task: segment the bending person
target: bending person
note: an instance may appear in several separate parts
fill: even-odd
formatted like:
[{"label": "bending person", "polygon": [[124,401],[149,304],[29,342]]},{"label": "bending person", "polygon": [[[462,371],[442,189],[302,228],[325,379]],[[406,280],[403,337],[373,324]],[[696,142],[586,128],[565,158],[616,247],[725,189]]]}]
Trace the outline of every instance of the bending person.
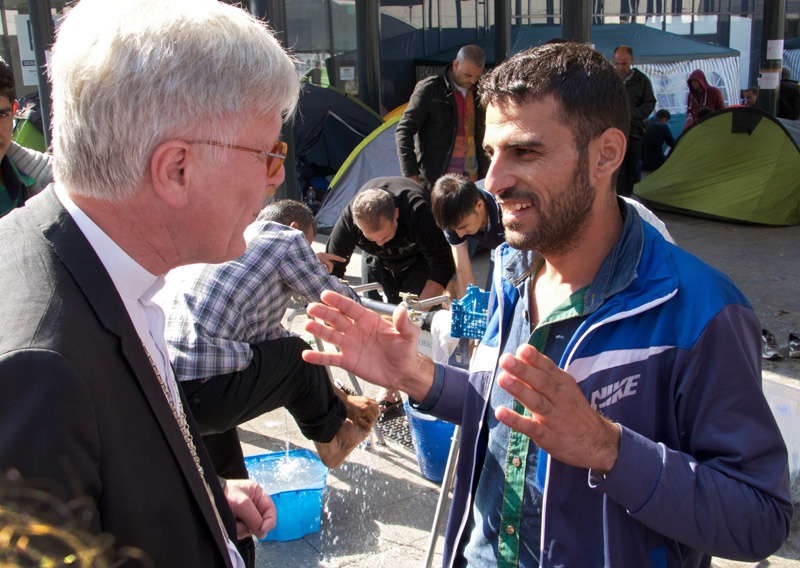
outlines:
[{"label": "bending person", "polygon": [[[401,302],[401,292],[415,294],[422,300],[442,295],[454,274],[455,266],[447,241],[435,222],[427,195],[418,182],[402,177],[385,177],[371,180],[362,187],[343,211],[332,229],[326,248],[327,252],[345,259],[334,262],[333,274],[342,277],[356,247],[362,248],[362,283],[381,283],[389,303],[397,304]],[[399,412],[401,401],[399,393],[385,391],[378,394],[378,403],[384,412],[393,409]],[[370,292],[370,298],[378,299],[377,292]]]},{"label": "bending person", "polygon": [[378,414],[377,403],[362,397],[349,397],[333,387],[325,369],[305,363],[300,354],[310,346],[302,339],[292,334],[280,324],[293,293],[318,301],[322,290],[334,290],[355,299],[355,292],[330,275],[309,246],[316,233],[315,221],[308,207],[297,201],[280,201],[263,209],[258,218],[246,231],[247,249],[238,260],[216,265],[191,265],[174,271],[168,276],[166,288],[156,299],[167,315],[166,337],[173,366],[195,417],[218,474],[231,478],[248,478],[236,429],[238,425],[284,406],[297,423],[304,436],[314,442],[321,460],[330,468],[338,467],[355,447],[366,438]]}]

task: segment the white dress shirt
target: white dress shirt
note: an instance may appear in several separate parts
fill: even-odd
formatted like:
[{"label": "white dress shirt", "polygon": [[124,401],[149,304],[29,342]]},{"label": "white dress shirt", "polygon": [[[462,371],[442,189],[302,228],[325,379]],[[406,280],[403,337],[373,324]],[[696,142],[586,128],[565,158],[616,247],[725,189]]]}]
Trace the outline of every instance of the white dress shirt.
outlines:
[{"label": "white dress shirt", "polygon": [[[134,260],[92,221],[71,199],[61,185],[55,184],[55,193],[59,200],[87,239],[107,271],[121,297],[138,335],[161,375],[166,385],[168,396],[178,413],[183,411],[177,384],[169,362],[167,346],[164,333],[165,329],[165,315],[160,306],[152,301],[153,296],[165,285],[164,277],[151,274]],[[224,535],[229,555],[235,568],[245,568],[244,563],[235,545],[228,536]]]}]

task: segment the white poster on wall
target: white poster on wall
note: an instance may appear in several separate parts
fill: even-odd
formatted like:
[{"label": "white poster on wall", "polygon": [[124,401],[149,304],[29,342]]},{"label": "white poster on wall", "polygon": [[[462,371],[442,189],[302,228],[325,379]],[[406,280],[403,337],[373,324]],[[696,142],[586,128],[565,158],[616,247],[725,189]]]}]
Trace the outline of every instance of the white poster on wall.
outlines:
[{"label": "white poster on wall", "polygon": [[784,48],[784,39],[776,39],[774,40],[767,40],[767,60],[778,60],[782,59]]},{"label": "white poster on wall", "polygon": [[17,35],[22,73],[22,84],[26,86],[34,86],[38,84],[38,81],[33,42],[30,26],[30,17],[27,15],[17,15],[15,19],[16,23]]}]

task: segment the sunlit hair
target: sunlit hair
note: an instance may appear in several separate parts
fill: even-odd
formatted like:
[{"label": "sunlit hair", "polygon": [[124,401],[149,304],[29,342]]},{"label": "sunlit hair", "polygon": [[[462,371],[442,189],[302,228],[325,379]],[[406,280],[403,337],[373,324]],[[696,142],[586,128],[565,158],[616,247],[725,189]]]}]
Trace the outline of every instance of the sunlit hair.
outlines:
[{"label": "sunlit hair", "polygon": [[485,51],[480,46],[474,45],[467,45],[460,48],[455,59],[461,64],[466,60],[478,67],[484,67],[485,63]]},{"label": "sunlit hair", "polygon": [[[56,180],[64,184],[71,193],[111,200],[131,197],[149,173],[149,164],[156,147],[170,139],[211,139],[234,144],[242,131],[256,120],[289,115],[294,111],[299,89],[294,64],[266,26],[241,9],[213,0],[81,0],[60,25],[50,68],[52,77],[54,170]],[[221,157],[221,151],[210,148],[208,152]]]},{"label": "sunlit hair", "polygon": [[571,130],[578,151],[585,151],[589,142],[595,139],[609,128],[617,128],[627,136],[629,128],[629,104],[623,83],[613,66],[603,55],[582,44],[567,42],[544,45],[521,52],[504,62],[482,78],[479,91],[483,105],[514,103],[518,105],[552,96],[559,104],[559,117],[561,122]]},{"label": "sunlit hair", "polygon": [[477,202],[481,197],[480,192],[474,182],[465,176],[456,174],[445,174],[436,181],[431,191],[431,209],[436,223],[439,228],[453,230],[459,226],[466,217],[474,212]]},{"label": "sunlit hair", "polygon": [[354,199],[351,207],[353,218],[357,225],[363,230],[365,229],[373,231],[379,230],[385,220],[393,221],[396,206],[392,194],[380,188],[368,188],[359,192]]},{"label": "sunlit hair", "polygon": [[296,200],[284,199],[271,204],[263,208],[256,219],[259,221],[269,221],[279,223],[287,226],[296,221],[301,231],[306,232],[311,229],[316,237],[318,227],[312,211],[306,204]]}]

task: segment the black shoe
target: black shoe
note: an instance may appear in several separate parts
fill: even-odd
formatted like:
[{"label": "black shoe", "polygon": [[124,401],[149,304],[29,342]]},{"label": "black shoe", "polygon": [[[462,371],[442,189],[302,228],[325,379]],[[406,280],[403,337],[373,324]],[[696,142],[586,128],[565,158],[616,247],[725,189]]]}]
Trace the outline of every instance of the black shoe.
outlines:
[{"label": "black shoe", "polygon": [[774,360],[781,359],[782,357],[779,352],[779,348],[776,340],[773,334],[768,330],[762,328],[762,358],[768,360]]},{"label": "black shoe", "polygon": [[788,338],[789,353],[789,357],[794,358],[800,358],[800,335],[794,332],[790,332]]}]

